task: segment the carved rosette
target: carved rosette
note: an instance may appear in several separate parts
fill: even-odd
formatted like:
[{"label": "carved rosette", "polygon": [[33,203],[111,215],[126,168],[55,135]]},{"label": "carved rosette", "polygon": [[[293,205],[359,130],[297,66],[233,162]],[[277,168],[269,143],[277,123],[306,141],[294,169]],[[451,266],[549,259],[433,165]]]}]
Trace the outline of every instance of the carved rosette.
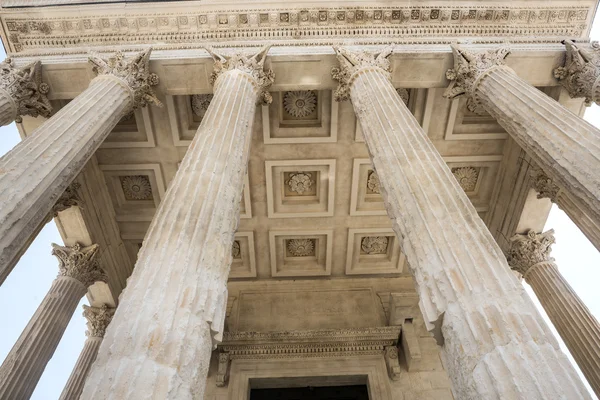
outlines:
[{"label": "carved rosette", "polygon": [[297,118],[303,118],[311,114],[315,111],[317,104],[317,97],[315,91],[309,90],[304,90],[300,91],[289,91],[284,94],[283,105],[287,113]]},{"label": "carved rosette", "polygon": [[585,98],[586,105],[591,105],[592,101],[600,105],[600,44],[597,42],[592,42],[590,46],[584,45],[577,45],[569,40],[564,41],[566,49],[565,65],[554,70],[554,75],[568,92],[571,98]]},{"label": "carved rosette", "polygon": [[125,115],[138,108],[151,104],[162,106],[152,88],[159,83],[158,75],[150,72],[149,60],[152,49],[149,48],[126,60],[124,56],[121,52],[117,52],[106,60],[95,53],[91,53],[89,57],[89,61],[92,65],[92,70],[100,77],[110,77],[115,78],[122,82],[131,91],[132,103],[132,107],[123,114]]},{"label": "carved rosette", "polygon": [[552,262],[555,260],[550,257],[551,249],[551,245],[555,243],[554,230],[550,230],[539,234],[532,230],[525,234],[516,234],[510,240],[510,247],[507,258],[509,266],[514,270],[526,277],[529,270],[536,265],[543,262]]},{"label": "carved rosette", "polygon": [[239,52],[234,53],[231,55],[227,55],[216,53],[215,50],[209,47],[205,48],[208,53],[214,58],[214,68],[209,81],[214,85],[222,73],[236,69],[246,73],[251,76],[255,86],[260,93],[260,98],[264,104],[270,104],[273,98],[267,89],[273,84],[275,76],[274,73],[270,68],[265,70],[264,65],[270,45],[267,45],[258,52],[252,55]]},{"label": "carved rosette", "polygon": [[370,236],[364,237],[361,241],[361,249],[367,254],[384,254],[387,252],[389,241],[388,237],[382,236]]},{"label": "carved rosette", "polygon": [[467,108],[471,111],[477,113],[482,113],[483,109],[476,95],[476,90],[479,80],[497,68],[501,68],[505,66],[505,58],[510,54],[510,50],[506,47],[501,47],[497,49],[475,53],[465,49],[456,45],[451,45],[454,58],[454,68],[447,71],[446,76],[451,82],[449,86],[444,93],[444,97],[452,99],[462,95],[468,96],[467,103]]},{"label": "carved rosette", "polygon": [[72,182],[67,188],[59,198],[55,204],[52,208],[52,212],[54,217],[58,217],[58,213],[66,210],[71,207],[77,206],[80,207],[84,203],[78,193],[81,186],[78,182]]},{"label": "carved rosette", "polygon": [[532,186],[537,193],[537,198],[541,199],[544,198],[549,198],[553,203],[557,203],[557,198],[561,188],[554,183],[552,179],[548,177],[542,169],[537,167],[531,169],[530,172],[531,182]]},{"label": "carved rosette", "polygon": [[234,241],[232,245],[232,257],[235,259],[240,259],[241,257],[241,250],[240,246],[239,241],[235,240]]},{"label": "carved rosette", "polygon": [[478,172],[475,168],[471,167],[461,167],[452,169],[453,175],[458,182],[462,189],[466,192],[470,192],[475,190],[478,178]]},{"label": "carved rosette", "polygon": [[287,183],[290,190],[301,195],[305,192],[310,190],[310,189],[315,183],[310,174],[298,172],[298,173],[291,174],[289,179]]},{"label": "carved rosette", "polygon": [[74,278],[83,284],[86,288],[98,281],[107,282],[108,278],[106,274],[99,265],[97,257],[99,247],[96,243],[87,247],[83,247],[78,243],[73,246],[62,246],[52,243],[52,254],[58,258],[59,262],[59,276],[64,276]]},{"label": "carved rosette", "polygon": [[337,58],[341,66],[332,68],[332,78],[339,83],[338,87],[334,92],[334,96],[337,102],[350,100],[350,89],[357,72],[366,68],[378,68],[385,72],[391,80],[390,70],[391,72],[389,57],[392,53],[393,49],[390,45],[377,53],[372,53],[360,51],[355,52],[342,47],[334,46]]},{"label": "carved rosette", "polygon": [[368,175],[367,183],[367,187],[371,193],[381,194],[380,182],[379,178],[376,172],[374,171],[370,171]]},{"label": "carved rosette", "polygon": [[106,305],[99,307],[92,307],[85,305],[83,305],[84,310],[83,315],[87,320],[87,327],[86,336],[103,338],[108,324],[110,323],[115,312],[115,308],[111,308]]},{"label": "carved rosette", "polygon": [[150,182],[148,177],[144,175],[135,175],[131,176],[126,176],[121,178],[121,184],[126,200],[149,200],[152,196],[152,190]]},{"label": "carved rosette", "polygon": [[290,254],[295,257],[304,257],[309,256],[314,254],[314,247],[315,247],[313,239],[291,239],[287,241],[287,248]]},{"label": "carved rosette", "polygon": [[41,63],[37,61],[20,68],[15,67],[12,59],[8,58],[0,64],[0,88],[7,92],[14,103],[15,109],[14,118],[16,122],[21,122],[21,116],[28,115],[33,117],[42,116],[48,118],[52,111],[52,107],[46,96],[49,90],[49,86],[41,80]]},{"label": "carved rosette", "polygon": [[213,94],[199,94],[191,96],[191,105],[193,113],[197,116],[203,118],[214,96]]}]

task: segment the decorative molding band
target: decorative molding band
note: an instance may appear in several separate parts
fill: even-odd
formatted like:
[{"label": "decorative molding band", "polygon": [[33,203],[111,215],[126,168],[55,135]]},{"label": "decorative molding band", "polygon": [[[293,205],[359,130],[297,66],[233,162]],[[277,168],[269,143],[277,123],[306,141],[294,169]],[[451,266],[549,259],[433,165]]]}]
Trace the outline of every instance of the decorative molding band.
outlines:
[{"label": "decorative molding band", "polygon": [[10,51],[18,53],[27,50],[77,48],[93,46],[162,43],[166,44],[227,42],[228,46],[245,45],[267,41],[276,44],[311,45],[336,43],[345,38],[362,38],[358,44],[386,42],[402,43],[407,38],[438,38],[446,43],[453,37],[530,37],[535,41],[568,37],[574,38],[581,37],[586,31],[592,10],[584,6],[542,7],[426,6],[416,7],[348,7],[291,9],[244,9],[200,12],[196,14],[164,12],[143,13],[132,7],[129,13],[106,15],[85,15],[85,10],[76,17],[32,18],[33,13],[5,15],[2,20]]}]

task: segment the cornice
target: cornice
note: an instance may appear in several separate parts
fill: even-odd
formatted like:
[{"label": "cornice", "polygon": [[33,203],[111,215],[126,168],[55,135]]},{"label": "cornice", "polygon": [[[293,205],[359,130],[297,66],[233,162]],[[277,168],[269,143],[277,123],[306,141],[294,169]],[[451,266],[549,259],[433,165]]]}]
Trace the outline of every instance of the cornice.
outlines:
[{"label": "cornice", "polygon": [[96,8],[84,7],[54,7],[50,13],[35,9],[2,9],[1,20],[8,51],[16,53],[53,49],[119,46],[160,43],[166,45],[227,43],[229,47],[257,45],[268,41],[276,45],[290,45],[341,44],[351,38],[355,44],[365,44],[394,43],[427,39],[434,42],[444,43],[461,38],[522,38],[534,42],[583,37],[591,19],[592,7],[584,5],[541,6],[519,7],[522,3],[511,5],[505,3],[500,5],[404,6],[373,7],[369,6],[340,7],[323,7],[239,8],[217,9],[215,4],[199,6],[192,11],[179,6],[174,8],[177,12],[167,11],[166,6],[161,8],[150,7],[142,9],[140,5],[125,8],[109,7]]}]

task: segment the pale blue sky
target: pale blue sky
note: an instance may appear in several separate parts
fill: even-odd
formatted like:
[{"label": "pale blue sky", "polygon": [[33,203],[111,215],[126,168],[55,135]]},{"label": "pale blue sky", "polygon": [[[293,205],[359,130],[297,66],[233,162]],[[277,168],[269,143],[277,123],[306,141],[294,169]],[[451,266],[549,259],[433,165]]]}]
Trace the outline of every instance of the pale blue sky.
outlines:
[{"label": "pale blue sky", "polygon": [[[50,222],[41,232],[11,274],[0,288],[0,319],[3,323],[0,332],[0,362],[5,358],[47,292],[58,272],[57,261],[51,254],[50,242],[63,243],[54,222]],[[598,293],[598,282],[600,282],[600,254],[563,212],[554,206],[544,230],[554,228],[557,243],[553,247],[553,254],[561,272],[597,318],[600,318],[600,297]],[[82,348],[85,340],[85,320],[81,314],[83,304],[87,304],[85,297],[80,303],[78,310],[72,319],[52,359],[48,365],[32,397],[35,400],[53,400],[58,398]],[[21,140],[14,123],[9,126],[0,128],[0,156],[6,153]],[[585,118],[596,126],[600,126],[600,107],[594,105],[587,110]],[[527,288],[533,299],[555,333],[563,348],[566,349],[531,290]],[[592,38],[600,38],[600,24],[595,23]],[[0,60],[5,57],[3,50],[0,46]]]}]

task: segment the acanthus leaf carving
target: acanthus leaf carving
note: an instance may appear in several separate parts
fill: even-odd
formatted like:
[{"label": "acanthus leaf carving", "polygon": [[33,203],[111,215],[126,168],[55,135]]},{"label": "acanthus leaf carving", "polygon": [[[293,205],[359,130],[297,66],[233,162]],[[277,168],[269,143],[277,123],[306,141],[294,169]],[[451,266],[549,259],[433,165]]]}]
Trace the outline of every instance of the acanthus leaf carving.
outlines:
[{"label": "acanthus leaf carving", "polygon": [[6,58],[0,65],[0,89],[5,90],[14,103],[14,117],[16,122],[21,122],[21,116],[28,115],[33,117],[42,116],[48,118],[52,111],[52,107],[46,95],[49,91],[49,85],[41,81],[41,63],[36,61],[18,69],[11,58]]},{"label": "acanthus leaf carving", "polygon": [[477,52],[473,52],[457,45],[451,45],[454,59],[454,68],[450,69],[446,72],[446,78],[451,81],[449,86],[444,93],[444,97],[452,99],[462,95],[467,95],[467,108],[471,111],[480,114],[484,111],[476,95],[476,89],[480,79],[497,68],[505,68],[505,59],[510,53],[509,48],[505,46],[492,50]]},{"label": "acanthus leaf carving", "polygon": [[531,268],[540,263],[545,262],[551,262],[555,260],[550,257],[551,249],[551,245],[555,243],[554,230],[551,229],[543,233],[537,233],[533,230],[529,230],[526,234],[516,234],[510,240],[510,248],[508,252],[507,260],[510,267],[526,277]]},{"label": "acanthus leaf carving", "polygon": [[59,261],[59,276],[64,276],[74,278],[83,284],[86,288],[98,281],[107,282],[108,278],[104,270],[100,267],[97,259],[99,247],[97,244],[85,247],[83,247],[78,243],[72,246],[62,246],[52,243],[52,255],[56,256]]},{"label": "acanthus leaf carving", "polygon": [[144,107],[150,104],[154,104],[159,107],[163,105],[156,96],[152,87],[158,85],[159,81],[158,75],[150,72],[149,60],[152,49],[149,48],[128,59],[119,51],[112,56],[105,59],[94,53],[89,54],[89,61],[92,66],[92,70],[100,77],[105,76],[111,76],[118,79],[122,82],[130,89],[132,97],[132,103],[131,107],[126,114],[137,108]]},{"label": "acanthus leaf carving", "polygon": [[75,206],[82,207],[83,201],[79,195],[78,191],[82,185],[76,182],[72,182],[67,188],[59,198],[55,204],[52,208],[53,217],[57,217],[59,212],[61,212]]},{"label": "acanthus leaf carving", "polygon": [[288,186],[291,191],[299,194],[300,195],[304,194],[304,192],[309,191],[311,187],[315,184],[315,182],[310,173],[297,172],[292,174],[287,182]]},{"label": "acanthus leaf carving", "polygon": [[115,312],[115,308],[108,307],[107,305],[103,305],[100,307],[92,307],[85,305],[83,305],[84,310],[83,315],[87,320],[87,327],[86,336],[103,338],[108,324],[110,323]]},{"label": "acanthus leaf carving", "polygon": [[563,42],[566,48],[566,56],[564,66],[554,69],[554,75],[572,98],[585,98],[586,105],[591,105],[592,101],[600,105],[600,44],[597,42],[592,42],[590,46],[575,44],[572,40],[567,40]]},{"label": "acanthus leaf carving", "polygon": [[530,176],[532,179],[531,183],[534,189],[537,193],[537,198],[541,199],[544,198],[549,198],[553,203],[557,203],[558,195],[560,191],[560,187],[555,184],[552,179],[548,177],[542,169],[538,167],[533,167],[535,168],[530,169]]},{"label": "acanthus leaf carving", "polygon": [[334,93],[335,100],[339,102],[350,99],[350,91],[351,85],[356,73],[361,69],[370,67],[374,68],[378,68],[384,71],[391,80],[390,74],[391,68],[389,58],[393,51],[393,46],[388,46],[377,53],[373,53],[362,51],[351,51],[344,47],[334,46],[336,56],[340,66],[332,68],[331,73],[334,80],[338,81],[339,84]]},{"label": "acanthus leaf carving", "polygon": [[267,89],[273,84],[275,76],[273,71],[264,67],[266,57],[271,45],[267,45],[258,52],[252,55],[241,52],[236,52],[230,55],[220,54],[210,47],[205,47],[205,50],[213,57],[214,63],[214,68],[209,81],[213,85],[217,82],[218,78],[222,73],[236,69],[246,73],[253,78],[253,82],[260,94],[260,100],[265,104],[270,104],[273,98]]}]

